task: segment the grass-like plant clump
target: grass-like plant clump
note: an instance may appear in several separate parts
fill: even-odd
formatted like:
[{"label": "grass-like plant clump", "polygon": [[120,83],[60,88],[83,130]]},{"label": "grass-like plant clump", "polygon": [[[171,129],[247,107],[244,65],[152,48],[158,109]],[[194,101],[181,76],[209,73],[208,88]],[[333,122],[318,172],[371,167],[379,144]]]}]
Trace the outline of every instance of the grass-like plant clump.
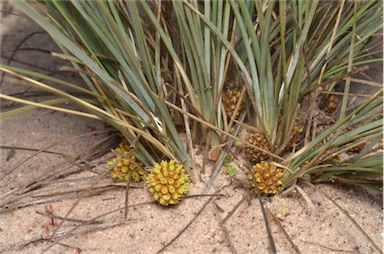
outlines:
[{"label": "grass-like plant clump", "polygon": [[[56,57],[68,60],[83,80],[83,84],[75,84],[24,69],[2,65],[0,69],[9,75],[13,75],[44,91],[54,94],[57,98],[36,103],[0,93],[0,98],[29,105],[1,113],[1,119],[38,107],[63,110],[60,103],[69,101],[81,107],[83,111],[71,111],[72,113],[101,120],[114,127],[122,136],[129,152],[129,158],[117,157],[134,168],[139,165],[140,174],[133,172],[123,176],[120,171],[115,173],[122,179],[145,178],[144,168],[150,170],[169,161],[183,167],[193,176],[199,175],[200,171],[195,164],[195,147],[204,152],[204,166],[209,159],[216,163],[211,169],[212,176],[206,187],[207,191],[224,164],[225,155],[239,148],[243,158],[249,165],[251,183],[266,194],[275,194],[292,186],[305,175],[309,175],[312,182],[333,182],[357,185],[381,192],[383,171],[382,164],[382,107],[383,91],[381,85],[359,74],[364,73],[368,64],[382,61],[380,46],[369,43],[382,32],[382,5],[379,1],[183,1],[16,1],[16,5],[48,33],[61,49],[62,53],[51,53]],[[151,176],[152,193],[160,203],[173,204],[179,201],[178,195],[169,201],[168,188],[161,198]],[[376,91],[368,95],[352,93],[352,86],[372,86]],[[356,97],[367,98],[356,105],[349,102]],[[117,160],[112,160],[108,165],[116,169]],[[265,183],[272,178],[273,184]]]}]

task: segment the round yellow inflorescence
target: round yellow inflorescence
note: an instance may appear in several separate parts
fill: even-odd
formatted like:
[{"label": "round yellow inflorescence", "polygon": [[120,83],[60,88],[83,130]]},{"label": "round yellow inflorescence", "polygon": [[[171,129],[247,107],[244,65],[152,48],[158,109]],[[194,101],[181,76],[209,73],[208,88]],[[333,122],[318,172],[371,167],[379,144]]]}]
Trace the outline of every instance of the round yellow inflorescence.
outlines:
[{"label": "round yellow inflorescence", "polygon": [[145,172],[143,169],[143,164],[139,162],[136,158],[132,153],[129,146],[123,143],[121,143],[118,148],[115,149],[116,157],[110,160],[107,165],[109,167],[113,166],[111,177],[117,180],[128,181],[130,174],[131,176],[131,180],[138,182],[144,179]]},{"label": "round yellow inflorescence", "polygon": [[[274,164],[266,162],[267,161],[263,161],[253,166],[254,170],[254,176],[256,180],[258,189],[265,194],[268,195],[276,194],[279,186],[283,184],[281,180],[283,176],[283,173],[281,169],[277,168]],[[253,179],[252,174],[248,174],[248,178],[252,184],[254,188],[255,186]]]},{"label": "round yellow inflorescence", "polygon": [[190,186],[189,181],[189,177],[182,165],[177,163],[173,160],[169,161],[162,161],[156,164],[155,165],[151,172],[147,177],[147,184],[150,192],[155,200],[159,202],[162,206],[167,206],[170,204],[177,204],[182,196],[186,194]]}]

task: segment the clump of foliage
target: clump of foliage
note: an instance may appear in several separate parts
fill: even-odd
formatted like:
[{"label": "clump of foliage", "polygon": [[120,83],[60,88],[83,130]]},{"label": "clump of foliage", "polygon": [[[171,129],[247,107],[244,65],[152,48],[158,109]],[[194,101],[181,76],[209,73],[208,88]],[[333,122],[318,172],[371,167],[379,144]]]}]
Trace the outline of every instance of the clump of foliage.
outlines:
[{"label": "clump of foliage", "polygon": [[[369,48],[367,43],[382,30],[382,5],[376,1],[203,1],[186,1],[157,1],[20,1],[15,4],[50,34],[63,51],[54,55],[71,62],[84,81],[83,86],[11,66],[1,66],[2,71],[28,81],[31,85],[56,95],[57,99],[36,103],[2,94],[1,98],[32,105],[2,113],[1,118],[38,106],[62,111],[56,104],[69,101],[82,107],[85,112],[71,111],[73,113],[101,120],[116,128],[133,149],[131,154],[143,165],[150,168],[164,158],[183,164],[187,170],[194,168],[194,146],[199,145],[204,152],[218,151],[218,155],[212,156],[218,168],[223,164],[224,154],[231,149],[234,141],[242,143],[253,156],[252,163],[256,165],[262,161],[276,162],[284,166],[283,189],[289,187],[305,174],[310,174],[314,182],[336,181],[341,183],[356,184],[378,190],[382,190],[382,153],[378,151],[382,137],[382,88],[359,105],[349,109],[352,81],[371,86],[373,81],[353,78],[370,63],[382,61],[375,47]],[[331,159],[363,143],[365,148],[342,161],[335,161]],[[338,107],[321,108],[322,101],[330,93],[340,100]],[[238,137],[239,128],[248,133],[258,133],[255,142]],[[74,89],[77,95],[66,92],[66,88]],[[342,84],[341,92],[335,90],[336,84]],[[210,183],[214,180],[218,170],[214,170]],[[184,141],[180,136],[180,132],[185,134]],[[325,119],[323,124],[317,119]]]}]

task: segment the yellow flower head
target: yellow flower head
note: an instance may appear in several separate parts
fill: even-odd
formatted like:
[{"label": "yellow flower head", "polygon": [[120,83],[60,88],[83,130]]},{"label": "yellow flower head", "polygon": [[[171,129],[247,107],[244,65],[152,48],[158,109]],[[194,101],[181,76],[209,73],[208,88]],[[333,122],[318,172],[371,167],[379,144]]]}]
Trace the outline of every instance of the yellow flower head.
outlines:
[{"label": "yellow flower head", "polygon": [[186,194],[190,186],[189,181],[189,177],[182,165],[177,163],[173,160],[168,162],[163,160],[159,163],[155,164],[151,172],[147,177],[147,184],[150,192],[155,200],[159,202],[162,205],[167,206],[170,204],[177,204],[182,196]]},{"label": "yellow flower head", "polygon": [[[283,173],[280,168],[277,168],[274,164],[266,162],[267,161],[262,161],[259,163],[255,164],[253,168],[254,170],[254,176],[256,180],[258,189],[265,194],[268,195],[276,194],[279,186],[283,184],[281,180],[283,176]],[[256,187],[254,183],[252,174],[248,174],[248,178],[252,184],[253,187]]]},{"label": "yellow flower head", "polygon": [[128,181],[130,174],[131,176],[131,180],[138,182],[144,179],[145,172],[143,169],[143,165],[136,158],[132,153],[130,147],[122,142],[116,150],[115,148],[116,158],[111,159],[108,163],[109,167],[113,166],[111,177],[116,180]]}]

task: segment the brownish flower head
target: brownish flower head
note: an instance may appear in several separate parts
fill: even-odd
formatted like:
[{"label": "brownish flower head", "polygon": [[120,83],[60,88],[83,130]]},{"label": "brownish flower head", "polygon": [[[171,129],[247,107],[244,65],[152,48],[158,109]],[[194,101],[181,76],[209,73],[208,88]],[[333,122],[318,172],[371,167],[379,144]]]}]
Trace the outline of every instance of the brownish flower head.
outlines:
[{"label": "brownish flower head", "polygon": [[297,119],[294,123],[294,125],[291,133],[289,142],[287,144],[284,149],[286,151],[288,151],[297,146],[300,141],[304,129],[303,127]]},{"label": "brownish flower head", "polygon": [[[240,99],[241,92],[239,89],[235,88],[230,88],[228,89],[227,89],[223,97],[223,103],[225,111],[228,117],[233,117],[231,116],[235,113],[235,109],[237,104]],[[244,106],[244,102],[241,102],[240,106],[239,104],[239,109],[236,113],[235,117],[236,117],[240,114],[239,113]]]},{"label": "brownish flower head", "polygon": [[[270,151],[270,147],[268,142],[264,135],[260,132],[256,132],[248,136],[246,141],[253,145],[261,148],[267,151]],[[249,146],[245,148],[245,153],[248,159],[253,163],[257,163],[261,161],[266,160],[267,156],[267,154],[254,148],[254,147]]]},{"label": "brownish flower head", "polygon": [[332,115],[335,111],[337,107],[339,101],[337,96],[331,94],[327,96],[326,97],[324,107],[325,112],[329,115]]}]

